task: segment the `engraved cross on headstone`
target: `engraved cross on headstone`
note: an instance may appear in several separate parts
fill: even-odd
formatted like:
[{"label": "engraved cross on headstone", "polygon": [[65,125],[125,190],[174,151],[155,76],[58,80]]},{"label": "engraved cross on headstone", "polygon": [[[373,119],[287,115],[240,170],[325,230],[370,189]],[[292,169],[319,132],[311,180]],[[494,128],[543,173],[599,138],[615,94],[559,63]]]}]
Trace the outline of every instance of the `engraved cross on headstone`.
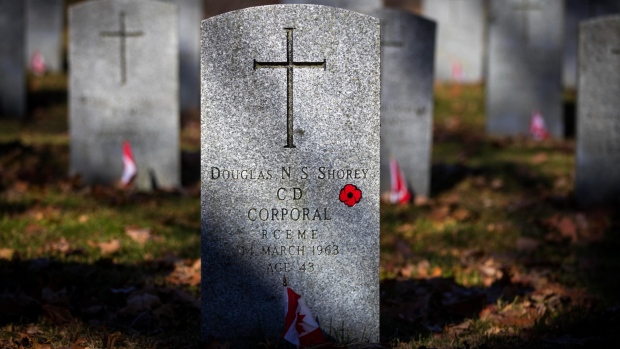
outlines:
[{"label": "engraved cross on headstone", "polygon": [[124,85],[126,81],[126,38],[131,37],[136,37],[144,35],[143,31],[127,32],[125,26],[125,13],[121,11],[119,15],[120,25],[120,31],[105,31],[100,33],[101,36],[106,37],[120,37],[120,64],[121,80],[121,84]]},{"label": "engraved cross on headstone", "polygon": [[385,20],[381,20],[380,24],[381,30],[381,40],[380,42],[382,47],[403,47],[403,42],[399,40],[389,40],[387,39],[388,35],[387,35],[388,31],[387,29],[394,26],[394,24]]},{"label": "engraved cross on headstone", "polygon": [[523,20],[522,37],[524,38],[524,42],[529,45],[529,11],[536,10],[541,10],[541,7],[539,5],[535,5],[530,2],[532,0],[524,0],[518,5],[513,5],[512,8],[518,11],[523,11],[522,16],[523,16]]},{"label": "engraved cross on headstone", "polygon": [[287,68],[287,144],[283,147],[288,148],[295,148],[293,140],[293,68],[321,68],[326,69],[326,62],[325,58],[322,62],[295,62],[293,59],[293,30],[296,28],[284,28],[287,33],[287,62],[258,62],[255,58],[253,66],[254,70],[261,68]]}]

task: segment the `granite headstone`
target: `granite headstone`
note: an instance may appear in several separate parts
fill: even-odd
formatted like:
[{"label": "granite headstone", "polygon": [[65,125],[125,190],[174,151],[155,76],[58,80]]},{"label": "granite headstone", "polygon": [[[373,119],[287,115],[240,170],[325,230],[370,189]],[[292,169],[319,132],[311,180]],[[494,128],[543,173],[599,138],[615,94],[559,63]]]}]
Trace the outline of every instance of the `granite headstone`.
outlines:
[{"label": "granite headstone", "polygon": [[430,20],[397,9],[384,9],[369,13],[381,20],[381,148],[381,193],[389,192],[391,187],[390,168],[390,157],[396,159],[409,187],[416,196],[428,197],[430,189],[430,172],[432,137],[433,99],[433,69],[436,23]]},{"label": "granite headstone", "polygon": [[180,66],[180,105],[181,111],[190,111],[194,110],[198,112],[200,105],[200,23],[203,18],[203,0],[158,0],[178,5],[179,11],[179,40],[180,58],[179,62]]},{"label": "granite headstone", "polygon": [[366,14],[383,7],[383,0],[281,0],[281,4],[312,4],[329,6],[341,8]]},{"label": "granite headstone", "polygon": [[438,25],[438,29],[435,59],[435,78],[439,81],[454,81],[464,83],[477,83],[483,81],[484,65],[486,6],[486,0],[424,0],[423,5],[423,14],[436,21]]},{"label": "granite headstone", "polygon": [[55,72],[59,72],[63,70],[63,37],[64,15],[65,11],[64,0],[27,0],[27,49],[26,62],[30,68],[34,55],[38,53],[43,57],[47,71]]},{"label": "granite headstone", "polygon": [[284,323],[283,290],[282,279],[286,276],[289,286],[302,295],[326,334],[337,329],[354,339],[379,341],[379,218],[380,148],[380,29],[379,19],[338,8],[314,5],[270,5],[231,12],[202,21],[201,84],[201,141],[202,287],[202,337],[226,338],[242,349],[266,338],[280,338]]},{"label": "granite headstone", "polygon": [[0,0],[0,116],[6,117],[21,118],[25,116],[26,112],[26,107],[25,50],[25,2],[12,0]]},{"label": "granite headstone", "polygon": [[505,1],[489,1],[489,52],[486,91],[487,130],[490,134],[505,135],[528,134],[532,114],[537,112],[541,114],[551,135],[555,137],[563,137],[564,131],[562,108],[562,90],[561,86],[563,30],[563,1],[551,0],[509,0]]},{"label": "granite headstone", "polygon": [[577,113],[576,174],[576,184],[575,193],[577,201],[583,206],[615,203],[620,203],[620,78],[618,72],[620,68],[620,16],[615,15],[587,21],[580,23],[579,48],[579,67]]},{"label": "granite headstone", "polygon": [[126,140],[131,145],[138,170],[136,185],[140,190],[149,190],[155,187],[174,187],[180,185],[179,113],[178,90],[178,38],[177,9],[175,5],[145,0],[98,0],[73,5],[69,10],[70,38],[70,138],[71,144],[70,173],[80,174],[85,183],[96,184],[112,184],[120,179],[122,172],[122,143]]}]

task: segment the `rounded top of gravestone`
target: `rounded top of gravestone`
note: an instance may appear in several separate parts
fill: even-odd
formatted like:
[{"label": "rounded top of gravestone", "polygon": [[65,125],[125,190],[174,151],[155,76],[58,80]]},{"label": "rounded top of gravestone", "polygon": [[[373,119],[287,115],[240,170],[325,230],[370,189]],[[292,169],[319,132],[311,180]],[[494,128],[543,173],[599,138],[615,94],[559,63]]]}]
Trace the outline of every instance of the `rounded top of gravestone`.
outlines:
[{"label": "rounded top of gravestone", "polygon": [[[357,16],[360,18],[368,17],[378,21],[378,19],[372,16],[363,14],[355,11],[324,5],[302,4],[281,4],[277,5],[272,5],[256,6],[228,12],[203,20],[202,22],[223,18],[242,15],[245,13],[260,12],[260,11],[265,12],[266,16],[271,13],[277,11],[287,11],[293,14],[298,13],[301,15],[302,13],[306,16],[313,13],[319,14],[328,13],[346,13],[351,16]],[[101,0],[93,0],[97,2]]]},{"label": "rounded top of gravestone", "polygon": [[580,22],[579,25],[581,27],[589,26],[597,24],[602,24],[608,22],[616,22],[620,21],[620,14],[614,14],[612,15],[608,15],[597,17],[592,19],[586,20]]}]

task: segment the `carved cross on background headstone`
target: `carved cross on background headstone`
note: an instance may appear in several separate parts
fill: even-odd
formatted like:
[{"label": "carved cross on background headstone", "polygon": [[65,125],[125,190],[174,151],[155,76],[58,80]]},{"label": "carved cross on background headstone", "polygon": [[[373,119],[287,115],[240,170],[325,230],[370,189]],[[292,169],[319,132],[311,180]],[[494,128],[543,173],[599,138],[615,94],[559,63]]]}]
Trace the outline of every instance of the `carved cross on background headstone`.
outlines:
[{"label": "carved cross on background headstone", "polygon": [[512,8],[518,11],[522,11],[523,22],[522,33],[522,37],[525,43],[525,44],[529,45],[529,19],[530,11],[535,10],[541,10],[541,7],[539,5],[535,5],[530,2],[532,0],[524,0],[518,5],[513,5]]},{"label": "carved cross on background headstone", "polygon": [[136,37],[145,35],[142,31],[127,32],[125,26],[125,13],[121,11],[119,15],[120,27],[120,31],[105,31],[100,33],[101,36],[106,37],[116,37],[120,38],[120,63],[121,83],[123,86],[126,82],[126,38],[131,37]]},{"label": "carved cross on background headstone", "polygon": [[293,30],[296,28],[284,28],[287,33],[287,62],[259,62],[254,59],[254,64],[253,66],[254,70],[262,68],[287,68],[287,144],[283,147],[288,148],[295,148],[293,140],[293,68],[321,68],[326,69],[326,62],[325,58],[322,62],[295,62],[293,58]]}]

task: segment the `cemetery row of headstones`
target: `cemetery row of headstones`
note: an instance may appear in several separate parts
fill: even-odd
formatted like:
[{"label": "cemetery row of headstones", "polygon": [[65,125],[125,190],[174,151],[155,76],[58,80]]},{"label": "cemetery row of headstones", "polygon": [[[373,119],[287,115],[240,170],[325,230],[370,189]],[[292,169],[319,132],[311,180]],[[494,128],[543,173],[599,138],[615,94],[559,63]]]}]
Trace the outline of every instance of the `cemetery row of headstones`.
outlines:
[{"label": "cemetery row of headstones", "polygon": [[[0,115],[21,118],[26,115],[26,82],[24,72],[29,71],[38,75],[48,72],[60,72],[64,70],[63,39],[65,0],[0,0],[0,75],[4,77],[0,83]],[[178,5],[179,20],[180,100],[181,110],[187,112],[197,112],[199,105],[199,28],[202,17],[202,0],[157,0]]]},{"label": "cemetery row of headstones", "polygon": [[[201,182],[203,270],[203,335],[250,340],[260,335],[277,336],[281,328],[280,296],[283,276],[302,293],[324,324],[339,324],[354,337],[378,342],[379,195],[390,188],[390,159],[397,159],[415,195],[428,196],[432,117],[435,22],[396,10],[384,10],[373,1],[357,2],[356,13],[332,7],[274,5],[232,12],[201,22]],[[178,7],[150,0],[100,0],[73,5],[69,12],[69,25],[71,173],[80,174],[87,183],[109,183],[119,179],[122,143],[128,141],[136,158],[139,189],[179,186],[179,62]],[[551,134],[562,135],[559,108],[561,22],[548,19],[563,10],[560,2],[550,0],[524,1],[492,3],[489,10],[488,126],[492,133],[527,132],[528,116],[535,111],[545,115]],[[615,173],[616,168],[603,161],[603,155],[618,156],[618,140],[599,135],[606,130],[618,130],[613,99],[620,91],[612,66],[620,51],[613,47],[620,24],[616,18],[585,24],[581,34],[579,135],[585,135],[590,143],[578,138],[577,194],[594,203],[609,192],[618,194],[616,175],[607,182],[593,180],[600,172]],[[457,7],[450,20],[458,23],[466,11]],[[19,51],[7,46],[15,40],[2,40],[0,51]],[[592,183],[607,186],[607,192],[599,193]],[[3,26],[18,16],[0,17]]]}]

